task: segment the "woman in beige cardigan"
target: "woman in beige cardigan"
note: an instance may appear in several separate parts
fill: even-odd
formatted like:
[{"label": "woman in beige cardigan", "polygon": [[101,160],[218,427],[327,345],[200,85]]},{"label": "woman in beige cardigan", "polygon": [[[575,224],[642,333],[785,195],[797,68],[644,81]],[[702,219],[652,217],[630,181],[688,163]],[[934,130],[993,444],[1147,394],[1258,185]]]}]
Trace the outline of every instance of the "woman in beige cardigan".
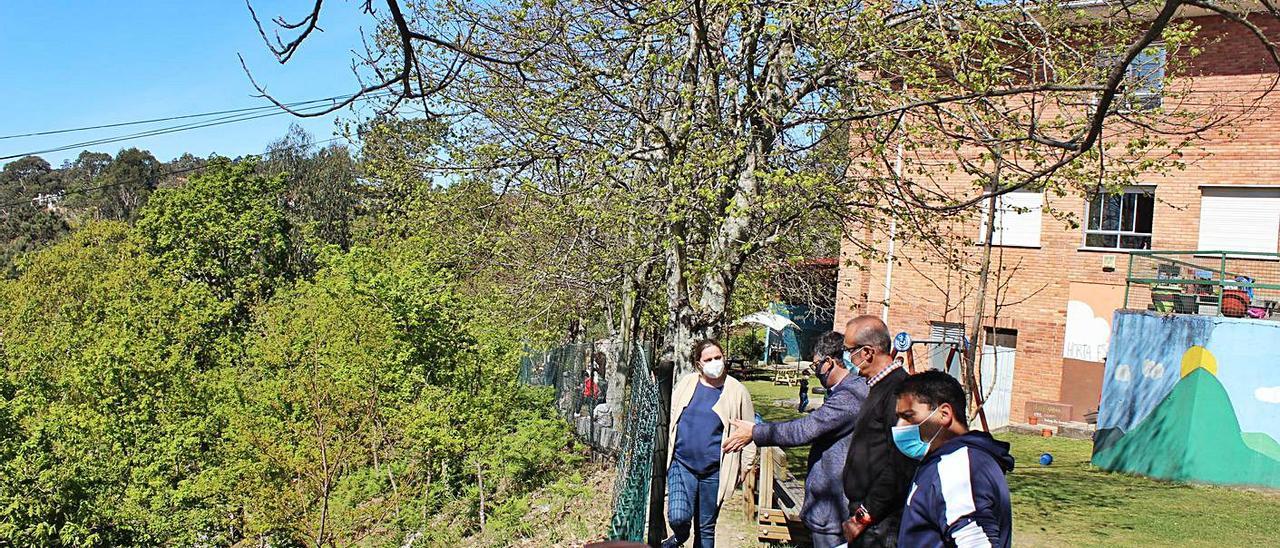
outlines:
[{"label": "woman in beige cardigan", "polygon": [[694,546],[701,548],[714,548],[715,526],[720,507],[755,462],[755,446],[751,444],[738,453],[723,453],[722,439],[728,431],[732,420],[754,420],[754,409],[749,393],[740,382],[726,374],[723,350],[717,341],[709,339],[697,342],[693,347],[692,358],[697,372],[683,376],[673,388],[668,450],[668,521],[674,534],[663,543],[664,548],[679,546],[688,540],[693,529]]}]

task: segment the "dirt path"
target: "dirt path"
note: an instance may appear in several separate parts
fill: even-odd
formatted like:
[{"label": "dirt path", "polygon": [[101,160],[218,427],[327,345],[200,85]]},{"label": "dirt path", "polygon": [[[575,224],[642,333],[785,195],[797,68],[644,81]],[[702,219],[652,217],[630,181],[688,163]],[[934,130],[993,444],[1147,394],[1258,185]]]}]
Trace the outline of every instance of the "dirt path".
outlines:
[{"label": "dirt path", "polygon": [[[746,506],[742,491],[738,490],[733,493],[722,508],[717,525],[716,533],[717,547],[776,548],[783,548],[791,545],[759,542],[757,534],[757,524],[746,515]],[[794,493],[803,493],[803,484],[788,480],[787,487]]]}]

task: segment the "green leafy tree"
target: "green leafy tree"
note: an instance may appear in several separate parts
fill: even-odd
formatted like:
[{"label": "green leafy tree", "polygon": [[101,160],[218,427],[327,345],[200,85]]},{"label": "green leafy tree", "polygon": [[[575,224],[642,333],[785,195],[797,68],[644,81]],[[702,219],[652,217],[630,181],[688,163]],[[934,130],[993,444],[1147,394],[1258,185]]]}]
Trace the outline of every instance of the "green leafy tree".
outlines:
[{"label": "green leafy tree", "polygon": [[355,162],[346,147],[336,144],[325,147],[316,147],[313,137],[299,126],[292,125],[287,135],[269,146],[261,164],[262,170],[269,175],[283,177],[285,185],[283,195],[286,212],[294,231],[292,238],[294,245],[293,260],[313,271],[316,267],[313,249],[318,245],[333,245],[345,250],[353,244],[353,226],[360,211],[361,189]]},{"label": "green leafy tree", "polygon": [[[1131,64],[1159,40],[1171,52],[1165,78],[1185,74],[1198,49],[1194,22],[1174,17],[1185,7],[1210,10],[1262,38],[1268,62],[1280,63],[1279,51],[1241,7],[1180,0],[1158,0],[1085,6],[1063,0],[1024,5],[963,2],[642,2],[390,2],[385,12],[368,11],[382,41],[373,42],[358,95],[389,91],[387,110],[413,103],[452,122],[445,154],[433,157],[441,172],[470,166],[519,183],[512,188],[561,196],[578,211],[607,204],[607,227],[632,249],[653,251],[658,267],[667,344],[681,364],[692,339],[717,333],[726,325],[739,284],[764,261],[777,261],[810,226],[839,227],[860,250],[847,261],[878,260],[884,238],[944,246],[937,227],[971,217],[985,199],[1021,188],[1067,193],[1177,166],[1176,152],[1232,118],[1167,102],[1161,110],[1130,109],[1141,89],[1128,75]],[[292,59],[325,8],[319,2],[301,24],[283,29],[297,38],[270,44],[281,63]],[[817,147],[824,137],[848,142],[845,169],[831,169],[832,158]],[[998,185],[989,176],[996,165],[1004,166]]]},{"label": "green leafy tree", "polygon": [[233,163],[225,159],[215,159],[197,176],[181,187],[162,189],[154,194],[137,221],[137,227],[147,252],[156,257],[159,263],[183,279],[205,285],[218,297],[236,305],[239,318],[247,318],[248,307],[269,297],[278,285],[294,278],[298,272],[288,258],[291,247],[290,226],[282,202],[283,183],[281,178],[261,175],[252,161]]},{"label": "green leafy tree", "polygon": [[4,367],[0,428],[5,428],[0,473],[0,538],[16,545],[117,545],[228,540],[227,508],[218,504],[203,475],[209,472],[220,429],[212,404],[217,399],[200,377],[218,362],[228,308],[201,285],[185,284],[146,255],[124,224],[93,222],[59,244],[36,254],[18,279],[0,285],[0,314]]},{"label": "green leafy tree", "polygon": [[482,478],[488,475],[488,500],[511,498],[539,485],[570,461],[557,452],[567,444],[567,425],[554,418],[547,396],[512,386],[513,369],[496,363],[512,363],[512,343],[478,343],[463,302],[456,295],[454,278],[408,244],[387,252],[357,247],[349,253],[332,256],[315,278],[276,295],[258,318],[249,340],[247,365],[234,376],[237,397],[229,409],[230,435],[241,463],[237,491],[244,492],[245,535],[265,541],[325,545],[352,542],[383,542],[429,528],[424,516],[436,513],[461,494],[472,508],[479,504]]},{"label": "green leafy tree", "polygon": [[0,277],[12,278],[17,275],[19,259],[24,254],[43,248],[71,230],[70,226],[60,213],[58,197],[64,186],[64,178],[43,159],[36,156],[27,156],[6,164],[0,172],[0,211]]},{"label": "green leafy tree", "polygon": [[[93,188],[71,204],[75,207],[92,211],[94,218],[114,220],[133,221],[158,185],[162,174],[162,165],[150,152],[134,148],[129,148],[120,151],[110,163],[103,168],[98,176],[92,178],[93,184],[88,187]],[[102,163],[99,157],[93,156],[87,159],[100,167]]]}]

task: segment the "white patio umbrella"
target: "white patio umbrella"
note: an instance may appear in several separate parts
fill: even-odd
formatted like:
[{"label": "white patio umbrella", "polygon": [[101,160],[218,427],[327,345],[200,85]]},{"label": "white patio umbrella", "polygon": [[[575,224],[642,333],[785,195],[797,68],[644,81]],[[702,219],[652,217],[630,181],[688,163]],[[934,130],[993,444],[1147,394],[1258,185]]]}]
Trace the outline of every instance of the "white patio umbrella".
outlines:
[{"label": "white patio umbrella", "polygon": [[789,319],[777,314],[765,311],[760,311],[746,316],[735,321],[733,325],[752,324],[757,324],[765,326],[772,330],[781,332],[784,329],[788,327],[799,329],[799,326]]}]

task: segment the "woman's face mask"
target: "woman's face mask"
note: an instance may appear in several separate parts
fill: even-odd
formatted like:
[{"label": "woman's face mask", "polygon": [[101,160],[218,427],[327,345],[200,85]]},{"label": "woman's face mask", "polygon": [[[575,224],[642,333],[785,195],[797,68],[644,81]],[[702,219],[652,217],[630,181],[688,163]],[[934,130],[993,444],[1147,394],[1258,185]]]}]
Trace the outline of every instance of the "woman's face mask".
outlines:
[{"label": "woman's face mask", "polygon": [[724,373],[724,363],[723,359],[714,359],[702,363],[702,370],[703,374],[712,379],[720,378]]}]

